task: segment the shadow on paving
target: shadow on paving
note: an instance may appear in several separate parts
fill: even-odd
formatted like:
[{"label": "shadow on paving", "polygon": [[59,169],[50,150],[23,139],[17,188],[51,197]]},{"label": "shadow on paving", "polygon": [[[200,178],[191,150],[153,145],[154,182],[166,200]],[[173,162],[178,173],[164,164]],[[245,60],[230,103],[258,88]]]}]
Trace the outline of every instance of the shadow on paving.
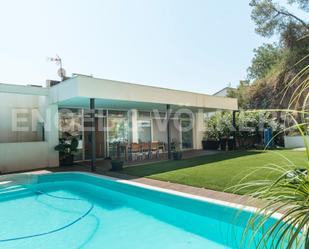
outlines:
[{"label": "shadow on paving", "polygon": [[211,155],[201,156],[182,160],[178,160],[159,162],[141,165],[128,167],[123,170],[118,172],[121,173],[128,174],[132,176],[145,177],[155,174],[163,173],[175,170],[193,167],[202,165],[231,159],[263,153],[262,151],[238,151],[236,152],[229,152]]}]

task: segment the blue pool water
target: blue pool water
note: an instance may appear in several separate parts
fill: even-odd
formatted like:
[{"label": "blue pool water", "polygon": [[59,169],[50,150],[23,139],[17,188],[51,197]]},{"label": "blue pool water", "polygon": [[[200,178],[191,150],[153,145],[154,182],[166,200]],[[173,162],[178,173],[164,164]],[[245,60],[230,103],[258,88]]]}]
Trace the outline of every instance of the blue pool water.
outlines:
[{"label": "blue pool water", "polygon": [[0,188],[0,248],[29,248],[34,249],[38,248],[51,249],[62,248],[121,249],[126,248],[143,249],[147,248],[190,249],[218,249],[229,248],[238,249],[241,235],[246,221],[250,214],[244,211],[240,213],[235,209],[202,201],[135,186],[83,173],[59,173],[28,177],[19,176],[17,180],[9,181]]}]

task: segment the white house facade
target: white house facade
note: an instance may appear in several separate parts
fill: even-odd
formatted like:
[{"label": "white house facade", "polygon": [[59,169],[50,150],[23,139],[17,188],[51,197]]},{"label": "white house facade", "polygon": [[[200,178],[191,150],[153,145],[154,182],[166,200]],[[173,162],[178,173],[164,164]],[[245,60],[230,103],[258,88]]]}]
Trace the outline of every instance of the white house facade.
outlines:
[{"label": "white house facade", "polygon": [[[89,76],[77,75],[51,86],[43,87],[0,84],[0,169],[1,173],[59,166],[59,157],[54,148],[64,133],[69,133],[79,140],[78,151],[75,156],[75,160],[90,160],[115,156],[114,144],[122,144],[123,148],[132,148],[136,145],[149,146],[155,145],[159,153],[170,154],[172,145],[182,150],[196,150],[201,149],[204,130],[204,114],[218,110],[228,110],[232,111],[238,108],[236,99],[142,85],[95,78]],[[125,159],[129,160],[128,152],[124,149]]]}]

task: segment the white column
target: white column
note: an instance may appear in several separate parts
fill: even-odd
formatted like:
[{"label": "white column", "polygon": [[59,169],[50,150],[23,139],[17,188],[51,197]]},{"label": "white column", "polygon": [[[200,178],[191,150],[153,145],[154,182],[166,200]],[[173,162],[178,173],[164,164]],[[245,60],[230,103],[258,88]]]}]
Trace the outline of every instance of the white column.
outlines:
[{"label": "white column", "polygon": [[131,127],[130,125],[131,131],[131,142],[134,143],[138,143],[138,130],[137,119],[138,111],[136,109],[132,109],[130,112],[130,119]]},{"label": "white column", "polygon": [[194,114],[195,116],[195,122],[194,126],[193,139],[194,149],[202,149],[202,140],[204,136],[205,129],[204,118],[204,114],[202,110],[199,110],[198,112]]},{"label": "white column", "polygon": [[59,154],[58,152],[54,150],[54,148],[59,142],[59,137],[58,116],[58,105],[56,104],[51,104],[47,106],[46,112],[45,139],[48,144],[48,166],[50,167],[59,166]]}]

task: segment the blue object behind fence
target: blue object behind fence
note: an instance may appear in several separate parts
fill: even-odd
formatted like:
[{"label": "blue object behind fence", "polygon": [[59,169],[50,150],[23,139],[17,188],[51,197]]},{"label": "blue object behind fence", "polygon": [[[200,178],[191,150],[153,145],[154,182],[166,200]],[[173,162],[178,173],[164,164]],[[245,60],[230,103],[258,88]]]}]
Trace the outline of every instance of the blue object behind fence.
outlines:
[{"label": "blue object behind fence", "polygon": [[264,131],[264,145],[268,147],[273,147],[274,143],[272,139],[272,128],[265,128]]}]

